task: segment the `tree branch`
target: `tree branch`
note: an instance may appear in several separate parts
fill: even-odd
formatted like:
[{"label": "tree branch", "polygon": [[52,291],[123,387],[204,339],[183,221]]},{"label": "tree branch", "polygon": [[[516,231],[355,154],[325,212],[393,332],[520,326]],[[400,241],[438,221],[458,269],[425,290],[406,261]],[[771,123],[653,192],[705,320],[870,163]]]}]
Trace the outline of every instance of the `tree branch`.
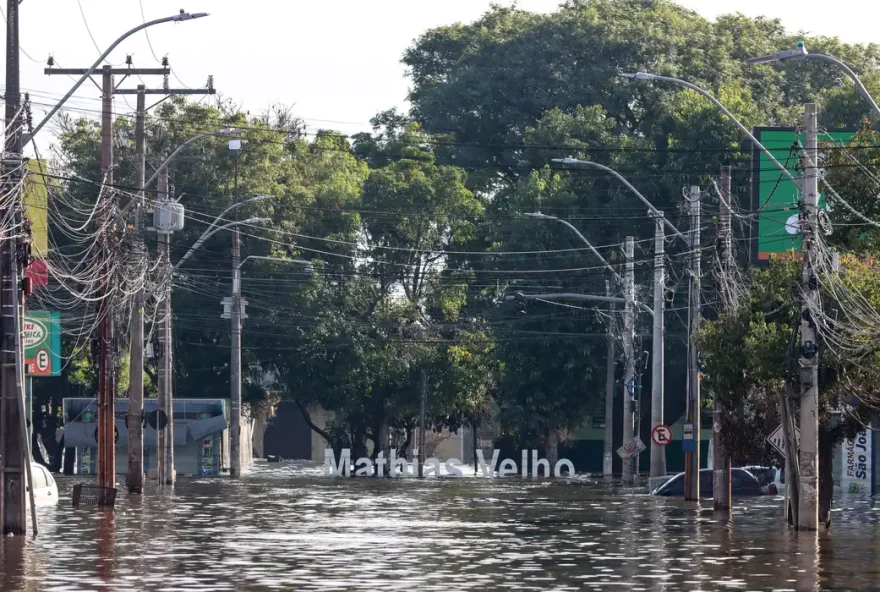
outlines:
[{"label": "tree branch", "polygon": [[308,426],[326,440],[328,444],[332,444],[333,440],[329,433],[317,426],[312,420],[310,414],[305,406],[301,402],[298,398],[293,398],[294,401],[300,411],[301,414]]}]

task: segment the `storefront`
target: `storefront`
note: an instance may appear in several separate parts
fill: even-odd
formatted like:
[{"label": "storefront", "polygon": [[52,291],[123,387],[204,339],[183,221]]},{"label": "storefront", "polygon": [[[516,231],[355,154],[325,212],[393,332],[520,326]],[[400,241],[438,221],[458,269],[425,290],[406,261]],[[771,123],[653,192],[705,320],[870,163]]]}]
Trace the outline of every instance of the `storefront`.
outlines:
[{"label": "storefront", "polygon": [[[174,443],[175,465],[178,476],[196,476],[217,475],[228,466],[224,452],[228,449],[228,402],[223,399],[175,399],[174,404]],[[96,470],[97,452],[97,401],[93,398],[71,398],[63,400],[65,446],[76,450],[76,469],[79,474],[94,474]],[[128,399],[117,399],[115,405],[115,420],[117,433],[116,448],[116,474],[126,474],[128,466],[128,430],[126,426]],[[156,468],[157,430],[145,420],[144,437],[144,467],[145,473]],[[157,410],[157,399],[146,399],[144,405],[144,418]]]}]

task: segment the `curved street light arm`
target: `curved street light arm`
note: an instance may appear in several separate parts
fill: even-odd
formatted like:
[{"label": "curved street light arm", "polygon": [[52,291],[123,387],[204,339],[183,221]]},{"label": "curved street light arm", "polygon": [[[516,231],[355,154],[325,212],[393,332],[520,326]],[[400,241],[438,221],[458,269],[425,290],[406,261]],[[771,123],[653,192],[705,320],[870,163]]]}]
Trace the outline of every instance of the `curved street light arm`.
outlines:
[{"label": "curved street light arm", "polygon": [[108,55],[123,41],[130,36],[142,30],[152,26],[168,22],[179,22],[208,16],[208,13],[199,13],[193,14],[180,12],[180,14],[151,21],[142,24],[132,29],[124,34],[111,44],[109,48],[99,57],[91,67],[74,85],[67,93],[48,113],[33,130],[30,134],[25,135],[23,139],[23,144],[30,142],[34,137],[60,109],[101,64]]},{"label": "curved street light arm", "polygon": [[613,267],[607,261],[583,235],[578,229],[567,221],[553,216],[543,214],[539,212],[523,214],[527,217],[539,219],[550,220],[562,223],[574,232],[587,246],[590,250],[612,274],[619,283],[623,281],[621,277]]},{"label": "curved street light arm", "polygon": [[838,59],[828,55],[807,53],[804,57],[809,60],[823,61],[834,64],[846,73],[853,82],[861,96],[870,104],[875,114],[880,118],[880,106],[879,106],[855,73],[848,65]]},{"label": "curved street light arm", "polygon": [[782,173],[785,176],[795,184],[800,192],[801,186],[799,182],[772,154],[762,143],[758,141],[744,125],[727,109],[714,97],[705,90],[695,85],[681,79],[642,72],[636,73],[621,73],[617,76],[628,78],[651,81],[656,80],[675,83],[690,89],[707,98],[721,110],[752,142],[757,147],[761,150]]},{"label": "curved street light arm", "polygon": [[652,205],[648,199],[644,196],[625,178],[615,170],[604,165],[594,162],[571,158],[563,158],[561,159],[552,159],[552,162],[567,164],[578,164],[590,166],[603,170],[613,175],[619,180],[646,205],[653,214],[658,217],[663,219],[664,223],[668,226],[677,237],[689,244],[686,238],[672,223],[667,220],[659,210]]},{"label": "curved street light arm", "polygon": [[271,219],[265,218],[250,218],[242,221],[234,221],[220,226],[216,226],[216,220],[202,235],[179,261],[171,269],[172,274],[179,269],[182,264],[211,237],[218,232],[237,226],[269,221]]}]

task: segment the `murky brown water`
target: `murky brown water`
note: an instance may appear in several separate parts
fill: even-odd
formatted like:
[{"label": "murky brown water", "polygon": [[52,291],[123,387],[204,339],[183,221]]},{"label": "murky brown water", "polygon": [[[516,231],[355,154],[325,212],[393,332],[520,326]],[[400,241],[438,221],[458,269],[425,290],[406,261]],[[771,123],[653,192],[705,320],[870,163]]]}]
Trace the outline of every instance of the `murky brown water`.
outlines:
[{"label": "murky brown water", "polygon": [[835,510],[833,532],[821,536],[789,533],[780,524],[781,502],[774,498],[737,500],[733,520],[728,526],[716,523],[711,509],[698,509],[679,500],[651,498],[640,491],[580,478],[573,481],[535,482],[512,479],[373,480],[324,478],[315,467],[296,465],[260,465],[238,483],[227,479],[181,480],[173,491],[151,492],[142,498],[120,494],[115,513],[70,507],[71,480],[60,480],[61,504],[39,510],[40,537],[0,541],[0,590],[90,590],[560,590],[599,589],[667,590],[726,589],[880,589],[880,541],[877,508],[871,500],[847,500]]}]

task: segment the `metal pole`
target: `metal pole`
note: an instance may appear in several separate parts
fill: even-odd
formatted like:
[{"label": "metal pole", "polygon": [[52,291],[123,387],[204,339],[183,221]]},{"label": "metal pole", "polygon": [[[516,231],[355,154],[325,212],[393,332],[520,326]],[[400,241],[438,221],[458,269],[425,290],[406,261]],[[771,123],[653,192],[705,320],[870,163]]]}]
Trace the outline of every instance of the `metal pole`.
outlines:
[{"label": "metal pole", "polygon": [[818,335],[811,311],[819,310],[819,288],[815,268],[818,245],[816,236],[818,225],[818,171],[816,166],[818,157],[817,144],[817,113],[816,104],[805,104],[805,146],[807,159],[804,177],[804,209],[801,226],[804,244],[803,248],[802,285],[803,295],[801,333],[801,352],[799,363],[801,371],[800,389],[800,435],[801,451],[799,457],[799,472],[800,482],[798,524],[799,530],[818,530],[818,370],[819,364]]},{"label": "metal pole", "polygon": [[[241,289],[240,276],[240,236],[237,226],[233,230],[232,242],[233,252],[232,256],[233,276],[233,284],[231,322],[231,353],[230,370],[231,404],[230,448],[231,462],[230,475],[234,478],[240,477],[241,471],[240,447],[241,429],[241,300],[240,293]],[[239,157],[240,151],[236,151],[235,164],[235,202],[238,202],[238,183]]]},{"label": "metal pole", "polygon": [[687,402],[687,420],[693,424],[694,436],[694,451],[685,453],[685,500],[695,501],[699,499],[700,482],[700,374],[695,340],[700,323],[700,314],[701,240],[700,236],[701,204],[700,188],[692,185],[689,198],[691,267],[689,282],[689,323],[687,387],[688,391]]},{"label": "metal pole", "polygon": [[[102,282],[104,291],[101,307],[98,409],[98,438],[97,485],[101,487],[115,488],[115,420],[114,416],[115,398],[115,381],[113,375],[114,364],[113,355],[113,307],[109,293],[109,285],[112,280],[107,262],[110,255],[109,239],[106,235],[100,239],[104,241]],[[102,176],[104,184],[101,190],[108,200],[113,200],[113,106],[114,80],[110,65],[103,67],[101,147]]]},{"label": "metal pole", "polygon": [[[623,428],[622,439],[624,446],[633,439],[634,418],[633,413],[634,375],[634,300],[635,296],[634,279],[634,264],[633,260],[634,244],[634,237],[626,237],[624,247],[625,266],[624,281],[624,296],[626,301],[624,311],[623,345],[625,368],[624,372],[623,399]],[[622,478],[624,483],[631,483],[633,479],[633,458],[624,458],[622,464]]]},{"label": "metal pole", "polygon": [[423,469],[426,456],[425,452],[426,438],[426,417],[427,395],[427,374],[425,370],[421,370],[421,386],[420,413],[418,443],[419,448],[418,455],[418,476],[423,478]]},{"label": "metal pole", "polygon": [[[613,473],[613,412],[614,392],[615,342],[613,327],[614,327],[614,305],[612,304],[610,310],[610,317],[607,341],[606,381],[604,442],[603,455],[603,476],[607,478],[611,477]],[[606,280],[606,296],[610,298],[612,293],[610,282]]]},{"label": "metal pole", "polygon": [[[143,493],[143,408],[144,386],[143,380],[144,356],[144,316],[145,296],[143,284],[144,278],[136,294],[130,322],[130,368],[129,409],[127,417],[128,439],[128,466],[126,482],[129,493]],[[144,196],[146,146],[145,135],[145,85],[138,85],[136,123],[136,162],[138,169],[138,185],[141,189],[138,195],[134,218],[135,222],[135,231],[138,235],[137,244],[142,260],[146,258],[142,224],[142,212]]]},{"label": "metal pole", "polygon": [[[731,493],[730,466],[722,439],[722,435],[725,425],[722,408],[716,395],[713,400],[713,506],[716,511],[728,511],[731,506]],[[732,242],[730,218],[731,188],[731,170],[729,166],[722,167],[720,185],[721,193],[719,223],[719,233],[721,253],[721,271],[722,275],[721,290],[726,290],[725,285],[729,278],[733,263],[732,258]],[[728,300],[727,296],[723,297],[722,301]]]},{"label": "metal pole", "polygon": [[[651,410],[651,429],[664,423],[664,382],[665,308],[665,252],[664,215],[661,211],[655,214],[655,249],[654,272],[653,328],[652,339],[652,387]],[[650,476],[654,478],[666,475],[666,463],[665,446],[658,445],[651,438]]]}]

